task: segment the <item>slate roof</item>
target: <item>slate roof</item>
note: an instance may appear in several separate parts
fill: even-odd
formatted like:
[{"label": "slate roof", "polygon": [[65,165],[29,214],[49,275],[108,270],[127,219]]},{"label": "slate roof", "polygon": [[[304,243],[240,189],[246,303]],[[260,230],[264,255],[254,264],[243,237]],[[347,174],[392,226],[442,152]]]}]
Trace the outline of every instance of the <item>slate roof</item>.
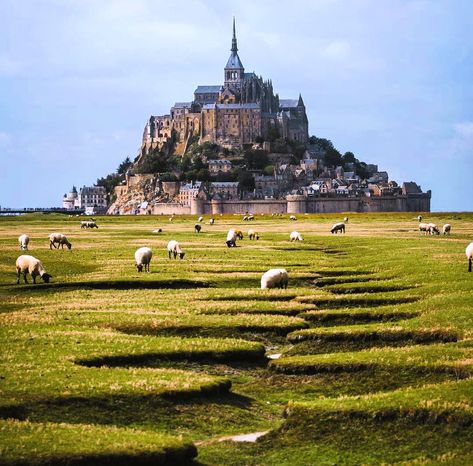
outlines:
[{"label": "slate roof", "polygon": [[225,67],[225,69],[242,69],[244,68],[237,53],[233,51],[229,58]]},{"label": "slate roof", "polygon": [[204,93],[219,93],[221,89],[221,86],[219,85],[199,85],[194,92],[195,94]]},{"label": "slate roof", "polygon": [[176,102],[173,107],[174,108],[190,108],[192,103],[193,102]]},{"label": "slate roof", "polygon": [[296,108],[298,105],[298,99],[280,99],[279,102],[280,108]]},{"label": "slate roof", "polygon": [[260,109],[260,105],[256,103],[249,103],[241,104],[238,103],[234,104],[207,104],[203,105],[203,109],[215,109],[213,108],[222,109]]}]

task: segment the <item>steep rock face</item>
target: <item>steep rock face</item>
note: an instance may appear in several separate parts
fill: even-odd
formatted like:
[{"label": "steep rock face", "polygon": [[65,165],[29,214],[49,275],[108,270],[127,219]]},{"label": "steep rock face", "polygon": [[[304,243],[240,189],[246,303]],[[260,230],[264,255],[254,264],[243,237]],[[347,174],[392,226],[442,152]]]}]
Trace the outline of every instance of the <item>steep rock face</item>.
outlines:
[{"label": "steep rock face", "polygon": [[119,186],[115,188],[116,199],[108,209],[107,214],[125,214],[146,213],[149,205],[160,202],[169,202],[170,198],[169,194],[163,191],[162,184],[157,176],[153,175],[136,175],[128,178],[126,185]]}]

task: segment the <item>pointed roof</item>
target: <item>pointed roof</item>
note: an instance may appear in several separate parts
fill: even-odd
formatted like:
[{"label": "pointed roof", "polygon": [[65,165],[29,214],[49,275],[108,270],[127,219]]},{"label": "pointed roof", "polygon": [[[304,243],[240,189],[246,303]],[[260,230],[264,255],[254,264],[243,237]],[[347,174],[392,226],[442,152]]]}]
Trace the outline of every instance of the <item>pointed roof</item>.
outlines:
[{"label": "pointed roof", "polygon": [[233,18],[233,32],[231,52],[232,52],[229,58],[225,67],[225,69],[244,69],[244,68],[238,55],[237,51],[238,51],[236,35],[235,24],[235,18]]},{"label": "pointed roof", "polygon": [[298,106],[304,106],[304,104],[301,94],[299,94],[298,102]]}]

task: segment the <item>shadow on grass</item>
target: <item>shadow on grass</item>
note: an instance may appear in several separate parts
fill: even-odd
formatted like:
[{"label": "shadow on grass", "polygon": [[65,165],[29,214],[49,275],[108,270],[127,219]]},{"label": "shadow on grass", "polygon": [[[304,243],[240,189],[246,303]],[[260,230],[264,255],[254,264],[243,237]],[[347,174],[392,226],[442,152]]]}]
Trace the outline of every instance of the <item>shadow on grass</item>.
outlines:
[{"label": "shadow on grass", "polygon": [[410,297],[382,298],[373,298],[369,297],[363,298],[354,298],[330,299],[305,297],[301,297],[298,301],[302,303],[309,303],[313,304],[320,309],[335,309],[346,308],[369,307],[377,307],[387,305],[392,305],[417,302],[421,298],[414,296]]},{"label": "shadow on grass", "polygon": [[100,397],[59,397],[29,402],[22,404],[0,407],[0,418],[6,419],[10,418],[35,422],[63,422],[75,424],[92,424],[113,425],[122,427],[134,424],[150,424],[165,430],[171,430],[187,424],[189,428],[193,424],[197,425],[201,423],[202,419],[192,419],[197,415],[210,415],[235,409],[249,410],[253,403],[252,399],[243,395],[228,392],[214,394],[210,396],[203,394],[185,398],[158,396],[153,394],[147,395],[112,395]]},{"label": "shadow on grass", "polygon": [[189,289],[208,288],[210,283],[183,279],[172,279],[170,280],[156,280],[144,281],[126,280],[104,281],[87,281],[55,283],[49,283],[21,285],[15,286],[8,285],[9,290],[17,292],[27,291],[62,290],[88,289],[105,290],[122,290],[145,289]]}]

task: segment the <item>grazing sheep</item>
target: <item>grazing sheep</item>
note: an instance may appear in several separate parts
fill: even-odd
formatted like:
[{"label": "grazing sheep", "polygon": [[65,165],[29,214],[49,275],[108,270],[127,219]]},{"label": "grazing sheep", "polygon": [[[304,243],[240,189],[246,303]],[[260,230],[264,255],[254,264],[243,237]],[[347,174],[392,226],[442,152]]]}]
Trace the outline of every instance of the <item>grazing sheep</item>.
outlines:
[{"label": "grazing sheep", "polygon": [[417,219],[420,223],[421,222],[423,217],[421,216],[423,215],[418,215]]},{"label": "grazing sheep", "polygon": [[32,256],[28,255],[22,255],[17,258],[16,263],[17,285],[20,281],[20,275],[23,274],[25,284],[28,283],[26,276],[29,272],[33,279],[33,283],[36,283],[36,276],[40,276],[46,284],[53,277],[46,272],[40,260],[39,260]]},{"label": "grazing sheep", "polygon": [[332,226],[331,231],[332,235],[333,233],[337,234],[340,230],[341,233],[345,233],[345,224],[342,222],[338,223],[337,223]]},{"label": "grazing sheep", "polygon": [[169,222],[173,222],[173,217],[169,217]]},{"label": "grazing sheep", "polygon": [[264,289],[277,288],[286,289],[288,284],[288,272],[284,269],[270,269],[262,275],[261,280],[261,288]]},{"label": "grazing sheep", "polygon": [[49,236],[50,245],[50,249],[55,248],[59,249],[60,245],[62,250],[63,249],[65,244],[70,251],[72,247],[72,245],[68,240],[66,236],[66,235],[59,233],[51,233]]},{"label": "grazing sheep", "polygon": [[180,247],[179,243],[175,240],[172,240],[168,242],[167,248],[169,259],[171,259],[171,253],[174,257],[175,260],[177,256],[178,254],[181,260],[183,258],[185,254]]},{"label": "grazing sheep", "polygon": [[348,223],[349,219],[348,217],[344,217],[344,223]]},{"label": "grazing sheep", "polygon": [[423,233],[425,234],[430,233],[430,224],[424,223],[419,223],[419,232]]},{"label": "grazing sheep", "polygon": [[247,220],[250,221],[254,221],[254,216],[253,214],[249,214]]},{"label": "grazing sheep", "polygon": [[226,243],[228,247],[236,247],[236,240],[239,239],[243,239],[243,235],[241,231],[239,230],[234,230],[232,229],[228,231]]},{"label": "grazing sheep", "polygon": [[298,241],[303,241],[303,239],[300,233],[296,231],[292,231],[290,235],[290,240],[291,242]]},{"label": "grazing sheep", "polygon": [[20,248],[20,250],[28,250],[29,238],[29,236],[25,234],[21,234],[18,239]]},{"label": "grazing sheep", "polygon": [[429,230],[430,235],[435,235],[433,234],[440,235],[440,232],[438,226],[436,224],[430,223],[428,232]]},{"label": "grazing sheep", "polygon": [[291,215],[290,218],[291,221],[296,221],[297,219],[298,218],[294,215]]},{"label": "grazing sheep", "polygon": [[248,216],[246,215],[243,216],[243,221],[248,221]]},{"label": "grazing sheep", "polygon": [[443,235],[450,235],[451,229],[451,224],[447,224],[443,225],[442,232],[443,230]]},{"label": "grazing sheep", "polygon": [[249,229],[248,232],[248,236],[250,240],[256,239],[254,240],[259,240],[259,234],[253,229]]},{"label": "grazing sheep", "polygon": [[162,233],[162,229],[160,228],[158,229],[156,229],[151,232],[153,233]]},{"label": "grazing sheep", "polygon": [[144,271],[149,273],[150,269],[149,268],[152,257],[152,250],[148,247],[142,247],[137,249],[135,253],[135,257],[136,267],[138,272],[142,272],[144,267]]},{"label": "grazing sheep", "polygon": [[473,250],[473,242],[469,244],[466,249],[466,255],[469,262],[468,268],[468,272],[472,272],[473,251]]},{"label": "grazing sheep", "polygon": [[209,224],[212,225],[215,223],[215,219],[213,218],[212,217],[209,221]]},{"label": "grazing sheep", "polygon": [[204,218],[203,216],[199,216],[197,221],[200,223],[201,222],[203,222]]},{"label": "grazing sheep", "polygon": [[80,222],[81,228],[87,228],[85,229],[92,228],[97,228],[98,230],[98,225],[97,227],[96,221],[82,221]]},{"label": "grazing sheep", "polygon": [[200,232],[202,228],[201,225],[197,223],[196,225],[195,223],[194,229],[195,227],[195,231],[196,233],[200,233]]}]

